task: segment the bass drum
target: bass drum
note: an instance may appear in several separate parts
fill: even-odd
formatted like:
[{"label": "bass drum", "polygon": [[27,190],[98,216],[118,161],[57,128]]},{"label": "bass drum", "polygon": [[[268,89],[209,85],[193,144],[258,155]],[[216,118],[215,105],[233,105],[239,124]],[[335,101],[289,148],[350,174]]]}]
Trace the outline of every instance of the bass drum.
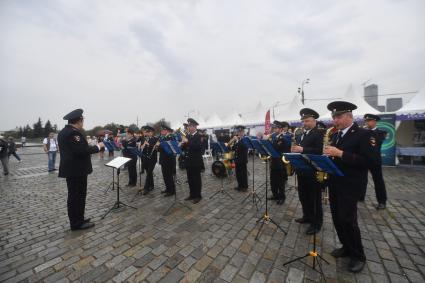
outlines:
[{"label": "bass drum", "polygon": [[214,175],[215,176],[221,178],[227,177],[227,170],[224,163],[222,161],[216,160],[218,161],[214,161],[212,165],[212,172]]}]

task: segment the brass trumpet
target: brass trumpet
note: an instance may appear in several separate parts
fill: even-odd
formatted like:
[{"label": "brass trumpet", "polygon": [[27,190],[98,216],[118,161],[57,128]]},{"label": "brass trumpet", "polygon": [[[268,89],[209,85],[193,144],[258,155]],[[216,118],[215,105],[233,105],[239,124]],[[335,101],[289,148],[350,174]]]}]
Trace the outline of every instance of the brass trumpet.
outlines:
[{"label": "brass trumpet", "polygon": [[182,142],[185,143],[188,141],[186,132],[183,132],[185,131],[180,128],[182,127],[180,127],[175,131],[181,134],[182,138]]},{"label": "brass trumpet", "polygon": [[229,142],[225,144],[226,146],[230,148],[231,147],[238,141],[238,137],[236,134]]}]

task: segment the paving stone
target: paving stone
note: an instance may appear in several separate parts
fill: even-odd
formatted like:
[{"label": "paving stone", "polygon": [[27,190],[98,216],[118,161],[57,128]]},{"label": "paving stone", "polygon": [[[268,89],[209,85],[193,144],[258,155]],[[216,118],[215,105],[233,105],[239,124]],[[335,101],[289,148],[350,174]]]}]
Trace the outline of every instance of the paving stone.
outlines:
[{"label": "paving stone", "polygon": [[[24,155],[26,161],[20,165],[11,160],[11,176],[7,179],[0,176],[0,187],[8,189],[0,200],[2,211],[0,226],[7,228],[0,231],[0,281],[57,282],[108,282],[117,281],[140,282],[249,282],[316,282],[320,280],[316,273],[301,263],[296,262],[284,267],[283,263],[310,250],[311,238],[304,235],[305,227],[293,221],[302,214],[296,190],[287,190],[287,200],[282,207],[270,202],[270,214],[289,234],[285,235],[272,224],[265,224],[258,240],[254,239],[259,227],[256,222],[264,207],[257,214],[255,207],[248,201],[242,204],[243,194],[229,190],[235,200],[219,197],[208,199],[220,185],[220,180],[206,172],[202,175],[204,198],[198,206],[190,204],[192,212],[178,206],[167,216],[162,215],[170,203],[169,199],[161,197],[159,190],[163,183],[159,165],[154,170],[156,188],[150,195],[134,198],[137,189],[123,187],[121,197],[123,201],[137,207],[137,211],[124,208],[101,219],[102,214],[113,204],[116,196],[114,192],[103,193],[110,182],[110,172],[104,165],[109,159],[100,159],[96,154],[92,157],[94,172],[89,176],[86,215],[96,221],[96,227],[88,231],[70,231],[64,203],[58,200],[66,200],[67,192],[65,182],[56,175],[47,173],[44,154]],[[395,167],[391,168],[383,168],[389,196],[386,210],[376,211],[373,206],[375,199],[372,180],[370,179],[366,202],[358,204],[359,220],[368,265],[361,273],[353,275],[346,271],[347,259],[336,260],[328,253],[340,245],[334,229],[328,204],[324,206],[324,225],[317,238],[318,250],[331,264],[322,266],[328,282],[425,282],[425,224],[422,219],[425,212],[425,188],[423,184],[424,169]],[[262,198],[264,194],[263,179],[265,167],[261,162],[256,162],[256,186]],[[183,198],[187,188],[185,171],[177,170],[179,198]],[[233,187],[236,181],[232,177],[225,180],[225,188]],[[121,174],[122,184],[128,181],[128,174]],[[40,148],[24,149],[36,153]],[[294,180],[291,176],[288,183],[293,184]]]}]

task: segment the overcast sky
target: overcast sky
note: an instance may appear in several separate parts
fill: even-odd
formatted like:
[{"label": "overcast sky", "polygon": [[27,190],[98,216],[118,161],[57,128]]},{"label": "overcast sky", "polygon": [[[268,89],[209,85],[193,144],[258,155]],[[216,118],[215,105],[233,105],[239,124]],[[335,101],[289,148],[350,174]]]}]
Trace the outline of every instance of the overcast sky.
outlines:
[{"label": "overcast sky", "polygon": [[289,102],[304,78],[310,78],[311,82],[305,89],[306,98],[337,97],[344,93],[350,83],[359,87],[367,80],[378,84],[381,94],[417,90],[425,85],[425,0],[355,0],[351,1],[311,0],[284,1],[208,0],[148,1],[0,0],[0,131],[34,122],[38,117],[63,126],[62,116],[76,108],[84,108],[87,128],[112,122],[130,124],[139,116],[139,124],[155,121],[163,117],[171,121],[184,120],[189,110],[199,111],[205,119],[216,111],[222,118],[233,111],[250,112],[260,100],[264,105]]}]

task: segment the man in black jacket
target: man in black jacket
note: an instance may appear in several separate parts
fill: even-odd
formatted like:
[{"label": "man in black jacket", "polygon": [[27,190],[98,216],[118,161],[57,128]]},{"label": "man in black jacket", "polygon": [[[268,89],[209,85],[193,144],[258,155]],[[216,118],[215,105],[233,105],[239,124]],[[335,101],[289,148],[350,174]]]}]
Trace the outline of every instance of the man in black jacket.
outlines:
[{"label": "man in black jacket", "polygon": [[5,176],[9,174],[9,164],[8,149],[9,145],[5,138],[4,137],[0,135],[0,160],[2,164],[3,168],[3,173]]},{"label": "man in black jacket", "polygon": [[161,191],[165,197],[171,196],[176,194],[175,186],[175,182],[176,158],[174,154],[168,154],[160,143],[161,142],[171,141],[174,140],[173,136],[171,135],[172,129],[166,125],[161,125],[161,135],[160,139],[157,143],[159,154],[159,164],[161,165],[161,169],[165,186],[165,190]]},{"label": "man in black jacket", "polygon": [[285,184],[287,180],[288,176],[287,175],[286,166],[283,162],[281,156],[285,153],[290,152],[291,148],[291,143],[287,132],[289,128],[289,124],[287,122],[273,121],[274,134],[272,136],[272,143],[275,150],[280,153],[280,157],[275,158],[271,157],[270,172],[270,183],[271,189],[273,196],[269,199],[276,200],[278,205],[282,205],[286,199],[285,190]]},{"label": "man in black jacket", "polygon": [[143,126],[145,133],[145,141],[143,145],[142,144],[143,150],[142,150],[144,162],[143,163],[145,167],[146,173],[145,186],[144,184],[143,194],[145,195],[154,189],[154,181],[153,172],[156,165],[158,159],[157,154],[157,150],[156,145],[158,138],[154,136],[155,129],[149,125]]},{"label": "man in black jacket", "polygon": [[[303,214],[302,218],[294,220],[299,223],[310,223],[310,227],[306,230],[306,234],[311,235],[320,231],[323,221],[323,216],[321,192],[321,187],[318,182],[314,171],[310,172],[301,171],[297,171],[298,187],[299,200],[301,202]],[[321,155],[323,150],[323,133],[317,129],[315,120],[319,118],[319,114],[313,110],[308,108],[304,108],[299,111],[303,125],[303,133],[296,139],[296,145],[292,146],[291,152],[295,153],[312,154]]]},{"label": "man in black jacket", "polygon": [[87,229],[93,227],[94,223],[90,222],[90,219],[85,219],[84,217],[87,189],[87,176],[92,173],[91,154],[99,152],[104,146],[102,142],[95,146],[89,146],[85,137],[81,132],[83,128],[83,109],[77,109],[64,116],[63,120],[68,120],[68,124],[62,129],[58,135],[58,142],[60,150],[60,163],[58,176],[66,179],[68,191],[68,197],[67,204],[71,230],[78,230]]},{"label": "man in black jacket", "polygon": [[358,107],[351,103],[343,101],[336,101],[331,103],[327,107],[332,113],[334,124],[339,131],[332,136],[331,146],[325,146],[324,153],[332,158],[334,163],[342,171],[343,176],[330,175],[329,182],[329,198],[333,222],[340,242],[342,247],[335,250],[330,254],[337,258],[342,257],[350,257],[348,269],[351,272],[360,272],[364,267],[366,259],[361,239],[360,230],[358,226],[357,215],[357,204],[362,194],[362,191],[367,181],[368,166],[377,164],[377,159],[375,138],[372,136],[370,131],[359,127],[354,121],[352,111]]},{"label": "man in black jacket", "polygon": [[245,127],[241,125],[239,126],[235,126],[236,134],[236,142],[233,143],[232,149],[235,153],[234,157],[235,167],[235,172],[238,185],[235,189],[239,191],[246,192],[248,188],[248,177],[247,173],[248,153],[248,148],[243,144],[242,139],[245,134]]},{"label": "man in black jacket", "polygon": [[202,198],[201,192],[202,190],[201,169],[203,168],[203,160],[202,156],[203,148],[203,140],[201,136],[197,131],[197,126],[199,125],[194,119],[190,118],[187,120],[188,124],[188,132],[187,136],[183,140],[181,144],[182,147],[186,152],[185,164],[187,175],[190,192],[190,195],[184,200],[191,200],[195,204],[199,202]]},{"label": "man in black jacket", "polygon": [[[368,129],[371,130],[372,134],[375,138],[377,151],[378,155],[378,159],[379,163],[375,166],[371,166],[369,169],[371,173],[373,179],[375,190],[376,197],[378,202],[376,209],[385,209],[386,207],[387,195],[385,183],[383,178],[382,169],[381,147],[387,136],[387,132],[377,128],[377,123],[380,119],[379,115],[369,114],[365,114],[364,117],[365,123]],[[364,200],[365,198],[367,186],[365,186],[363,194],[361,200]]]},{"label": "man in black jacket", "polygon": [[127,186],[130,187],[135,187],[137,184],[137,164],[138,156],[135,150],[137,147],[137,138],[135,137],[135,133],[136,129],[129,127],[126,132],[126,141],[122,144],[126,154],[126,158],[127,157],[132,159],[127,163],[127,167],[129,179]]}]

